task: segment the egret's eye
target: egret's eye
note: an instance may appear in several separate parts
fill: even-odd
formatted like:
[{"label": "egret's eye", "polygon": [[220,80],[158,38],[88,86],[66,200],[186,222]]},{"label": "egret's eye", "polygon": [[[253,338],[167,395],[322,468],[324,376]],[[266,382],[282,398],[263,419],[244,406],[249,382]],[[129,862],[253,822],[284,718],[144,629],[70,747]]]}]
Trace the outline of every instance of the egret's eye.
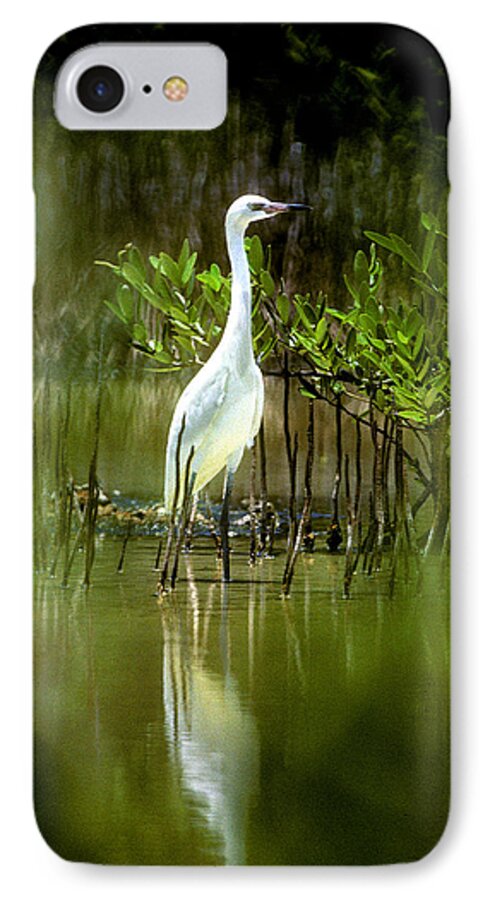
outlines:
[{"label": "egret's eye", "polygon": [[249,202],[248,205],[249,209],[253,211],[259,211],[264,209],[265,204],[262,202]]}]

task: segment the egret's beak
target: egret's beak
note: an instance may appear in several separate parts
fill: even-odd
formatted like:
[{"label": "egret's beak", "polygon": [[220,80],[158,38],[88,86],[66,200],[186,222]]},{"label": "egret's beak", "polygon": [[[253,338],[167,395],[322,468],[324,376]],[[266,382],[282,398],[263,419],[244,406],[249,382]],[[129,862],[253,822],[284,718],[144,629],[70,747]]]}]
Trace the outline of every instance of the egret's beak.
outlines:
[{"label": "egret's beak", "polygon": [[290,210],[312,210],[311,206],[306,204],[294,202],[295,203],[291,203],[287,204],[287,209]]},{"label": "egret's beak", "polygon": [[263,208],[265,213],[272,215],[283,213],[296,210],[305,210],[313,208],[305,204],[299,203],[285,203],[273,202]]}]

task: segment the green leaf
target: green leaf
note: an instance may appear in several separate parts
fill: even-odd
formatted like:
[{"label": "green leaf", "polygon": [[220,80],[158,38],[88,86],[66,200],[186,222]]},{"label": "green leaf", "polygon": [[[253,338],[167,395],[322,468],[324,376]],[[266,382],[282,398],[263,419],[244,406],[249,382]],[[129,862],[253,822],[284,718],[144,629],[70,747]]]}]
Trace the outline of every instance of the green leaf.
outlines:
[{"label": "green leaf", "polygon": [[380,361],[378,357],[371,351],[365,348],[362,352],[362,358],[364,358],[371,362],[375,367],[379,367],[379,363]]},{"label": "green leaf", "polygon": [[370,344],[374,346],[374,347],[382,352],[385,352],[386,348],[385,342],[382,340],[369,336],[369,340]]},{"label": "green leaf", "polygon": [[390,233],[390,237],[393,243],[395,252],[402,257],[405,262],[418,272],[422,271],[422,265],[417,255],[411,246],[402,238],[398,235]]},{"label": "green leaf", "polygon": [[393,325],[397,328],[401,327],[402,323],[401,317],[394,308],[390,307],[388,310],[389,315],[389,319],[386,324],[387,329],[389,325]]},{"label": "green leaf", "polygon": [[376,322],[370,316],[363,312],[359,317],[359,324],[363,330],[369,333],[369,334],[376,335]]},{"label": "green leaf", "polygon": [[145,300],[151,304],[154,307],[162,311],[166,310],[167,306],[151,287],[151,286],[146,283],[144,283],[138,290]]},{"label": "green leaf", "polygon": [[214,272],[210,270],[205,272],[201,273],[197,276],[197,280],[205,285],[209,287],[215,292],[219,291],[221,286],[221,277]]},{"label": "green leaf", "polygon": [[380,74],[371,70],[358,66],[353,66],[353,70],[361,77],[361,79],[369,83],[374,83],[380,80]]},{"label": "green leaf", "polygon": [[248,247],[248,258],[251,269],[257,274],[259,274],[263,268],[264,264],[264,254],[261,240],[258,235],[253,235],[250,239]]},{"label": "green leaf", "polygon": [[422,255],[422,272],[427,273],[432,257],[435,243],[436,239],[436,232],[432,230],[427,233],[424,245]]},{"label": "green leaf", "polygon": [[402,367],[406,372],[412,381],[415,381],[416,374],[411,364],[398,352],[396,354],[396,360]]},{"label": "green leaf", "polygon": [[146,276],[146,270],[144,261],[142,256],[139,250],[136,246],[130,246],[128,253],[128,258],[129,262],[137,271],[141,279],[144,280]]},{"label": "green leaf", "polygon": [[403,324],[403,328],[404,332],[410,340],[418,331],[420,326],[424,324],[423,318],[417,309],[413,308],[410,312]]},{"label": "green leaf", "polygon": [[304,299],[298,295],[296,295],[297,304],[296,309],[299,317],[311,335],[314,335],[314,329],[312,324],[304,308],[303,307],[302,302],[297,301],[304,301]]},{"label": "green leaf", "polygon": [[366,256],[362,250],[358,250],[355,255],[354,260],[354,272],[358,286],[364,281],[369,282],[369,265]]},{"label": "green leaf", "polygon": [[[169,289],[164,275],[157,270],[154,275],[153,288],[154,294],[157,295],[159,308],[165,311],[167,310],[172,301],[172,296]],[[152,304],[156,306],[156,303]]]},{"label": "green leaf", "polygon": [[346,314],[336,309],[328,307],[325,307],[323,312],[328,314],[333,317],[343,322],[346,318]]},{"label": "green leaf", "polygon": [[158,270],[167,276],[174,285],[179,286],[181,281],[180,276],[179,268],[176,262],[167,254],[162,252],[159,257],[158,262]]},{"label": "green leaf", "polygon": [[417,373],[416,377],[419,381],[423,382],[428,373],[429,369],[431,365],[431,359],[428,355],[421,368]]},{"label": "green leaf", "polygon": [[133,314],[133,298],[131,290],[126,284],[119,284],[117,288],[116,294],[119,306],[126,320],[131,319]]},{"label": "green leaf", "polygon": [[172,358],[171,354],[163,350],[159,350],[155,352],[153,359],[154,358],[157,362],[164,363],[172,363]]},{"label": "green leaf", "polygon": [[410,419],[417,422],[426,423],[426,417],[423,413],[416,409],[412,408],[407,409],[402,409],[398,410],[397,415],[404,418]]},{"label": "green leaf", "polygon": [[206,292],[206,299],[207,303],[211,309],[214,316],[217,322],[220,326],[224,325],[226,317],[226,312],[216,296],[207,287]]},{"label": "green leaf", "polygon": [[186,310],[177,304],[175,302],[171,307],[170,313],[173,319],[175,325],[179,325],[184,324],[189,329],[189,318]]},{"label": "green leaf", "polygon": [[369,285],[367,281],[363,281],[360,286],[359,293],[360,303],[362,307],[365,307],[367,302],[370,295],[370,289]]},{"label": "green leaf", "polygon": [[371,231],[364,231],[366,237],[383,247],[398,255],[413,268],[418,272],[422,271],[421,263],[412,247],[402,238],[398,234],[391,233],[387,236]]},{"label": "green leaf", "polygon": [[315,330],[315,337],[319,344],[321,344],[326,334],[328,325],[326,319],[321,318],[318,323]]},{"label": "green leaf", "polygon": [[391,238],[376,232],[372,231],[365,231],[364,233],[367,238],[372,241],[390,251],[395,252],[395,247],[393,242]]},{"label": "green leaf", "polygon": [[127,281],[132,285],[138,288],[142,285],[144,281],[144,277],[141,273],[141,271],[132,264],[128,262],[124,262],[121,269],[122,274],[123,278]]},{"label": "green leaf", "polygon": [[262,270],[260,273],[260,282],[263,289],[266,294],[269,298],[273,298],[275,293],[275,284],[273,278],[267,270]]},{"label": "green leaf", "polygon": [[186,285],[190,278],[194,268],[197,258],[197,252],[193,252],[191,256],[187,260],[183,268],[181,276],[182,285]]},{"label": "green leaf", "polygon": [[120,307],[110,301],[103,301],[107,307],[115,314],[117,318],[125,324],[129,324],[125,316]]},{"label": "green leaf", "polygon": [[397,342],[397,329],[396,325],[393,321],[389,320],[386,323],[386,330],[389,336],[392,341]]},{"label": "green leaf", "polygon": [[412,355],[415,360],[418,356],[424,341],[425,333],[425,326],[423,323],[419,328],[413,349]]},{"label": "green leaf", "polygon": [[421,290],[421,291],[438,300],[442,298],[445,299],[444,293],[435,286],[430,284],[426,281],[412,276],[412,282],[416,284]]},{"label": "green leaf", "polygon": [[370,273],[373,274],[377,273],[380,269],[380,263],[377,257],[376,250],[376,245],[371,241],[369,252],[370,252],[369,269]]},{"label": "green leaf", "polygon": [[399,343],[405,346],[409,343],[409,338],[399,330],[397,330],[396,336]]},{"label": "green leaf", "polygon": [[436,216],[431,213],[422,212],[421,217],[421,223],[424,228],[428,231],[435,231],[439,229],[439,223]]},{"label": "green leaf", "polygon": [[351,324],[357,326],[357,324],[360,319],[360,314],[361,316],[360,310],[356,308],[346,315],[344,314],[337,316],[346,324]]},{"label": "green leaf", "polygon": [[365,312],[373,321],[377,323],[380,319],[380,314],[378,305],[375,299],[371,296],[368,296],[366,303]]},{"label": "green leaf", "polygon": [[427,392],[424,399],[424,405],[426,409],[430,410],[437,399],[439,399],[440,393],[437,387],[431,387]]},{"label": "green leaf", "polygon": [[354,301],[357,306],[361,305],[360,304],[360,298],[358,289],[353,285],[351,283],[346,275],[344,273],[344,281],[348,290]]},{"label": "green leaf", "polygon": [[289,319],[290,309],[290,304],[288,296],[284,293],[280,293],[277,295],[276,302],[277,307],[282,323],[286,325]]},{"label": "green leaf", "polygon": [[308,390],[304,387],[300,387],[299,392],[302,396],[313,399],[317,399],[317,395],[314,393]]},{"label": "green leaf", "polygon": [[356,332],[354,328],[350,328],[347,337],[345,346],[347,355],[350,356],[355,352],[357,340],[356,339]]},{"label": "green leaf", "polygon": [[277,338],[274,334],[260,349],[260,361],[265,360],[269,356],[277,342]]},{"label": "green leaf", "polygon": [[147,332],[146,328],[143,323],[134,323],[132,331],[133,337],[135,340],[144,345],[147,341]]},{"label": "green leaf", "polygon": [[190,254],[190,247],[189,242],[187,238],[185,238],[182,245],[178,260],[178,267],[181,274],[182,274],[188,261]]}]

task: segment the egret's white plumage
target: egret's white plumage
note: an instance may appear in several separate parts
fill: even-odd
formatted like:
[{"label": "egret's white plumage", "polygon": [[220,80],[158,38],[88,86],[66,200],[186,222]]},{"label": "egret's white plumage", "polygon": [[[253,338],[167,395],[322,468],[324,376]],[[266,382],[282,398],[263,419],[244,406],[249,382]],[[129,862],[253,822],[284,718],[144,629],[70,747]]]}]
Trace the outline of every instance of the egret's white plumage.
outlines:
[{"label": "egret's white plumage", "polygon": [[260,427],[263,411],[263,378],[253,355],[251,316],[251,289],[249,267],[244,245],[245,232],[249,224],[300,206],[295,204],[274,203],[261,196],[249,194],[240,197],[230,206],[225,219],[226,238],[232,273],[231,304],[228,320],[219,344],[203,367],[185,388],[176,406],[170,427],[167,441],[165,483],[165,506],[168,512],[172,508],[175,490],[176,458],[177,443],[184,416],[185,420],[180,453],[180,472],[183,473],[190,451],[194,448],[192,463],[193,493],[197,494],[224,468],[230,475],[236,471],[246,446],[252,445]]}]

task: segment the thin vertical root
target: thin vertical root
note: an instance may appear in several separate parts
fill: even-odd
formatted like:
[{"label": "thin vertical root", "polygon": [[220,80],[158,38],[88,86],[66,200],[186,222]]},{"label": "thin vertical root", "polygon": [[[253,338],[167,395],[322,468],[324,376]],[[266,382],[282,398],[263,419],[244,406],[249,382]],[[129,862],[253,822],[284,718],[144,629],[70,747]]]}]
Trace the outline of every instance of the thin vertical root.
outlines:
[{"label": "thin vertical root", "polygon": [[72,477],[70,477],[68,488],[69,496],[68,513],[67,517],[66,538],[64,546],[64,559],[63,570],[62,587],[66,587],[68,584],[70,555],[70,539],[72,524],[74,501],[75,488],[74,487],[74,481]]},{"label": "thin vertical root", "polygon": [[287,461],[288,465],[290,486],[289,490],[288,513],[289,526],[288,530],[287,547],[288,560],[292,554],[296,537],[296,475],[297,455],[298,437],[296,432],[294,438],[294,443],[292,446],[289,419],[289,410],[290,376],[288,356],[285,352],[284,357],[283,377],[284,381],[283,406],[283,422]]},{"label": "thin vertical root", "polygon": [[119,561],[117,568],[117,573],[120,574],[123,572],[127,546],[131,534],[132,528],[132,523],[130,519],[129,519],[127,524],[126,531],[122,544],[120,556]]},{"label": "thin vertical root", "polygon": [[[282,581],[282,588],[283,594],[287,596],[289,594],[294,572],[296,560],[302,544],[306,526],[310,520],[312,504],[312,476],[314,457],[314,411],[313,400],[309,400],[309,418],[307,432],[307,454],[305,466],[304,498],[302,510],[295,537],[294,545],[291,552],[288,552],[285,568]],[[297,439],[295,445],[295,462],[297,454]]]},{"label": "thin vertical root", "polygon": [[96,525],[98,511],[99,487],[97,477],[97,470],[101,417],[101,409],[103,382],[102,346],[103,336],[99,348],[99,362],[97,380],[95,407],[94,445],[89,468],[88,485],[88,491],[85,512],[86,523],[85,528],[85,563],[84,586],[89,588],[92,568],[95,556],[95,547]]},{"label": "thin vertical root", "polygon": [[62,585],[62,587],[67,587],[70,574],[77,550],[82,549],[84,545],[84,539],[86,524],[86,507],[85,509],[84,516],[75,536],[73,544],[65,570]]},{"label": "thin vertical root", "polygon": [[162,536],[159,540],[156,557],[155,558],[154,567],[153,565],[154,570],[159,570],[162,551],[163,551],[163,539]]},{"label": "thin vertical root", "polygon": [[404,473],[403,444],[403,436],[401,424],[396,422],[394,467],[395,471],[395,521],[394,525],[395,535],[391,562],[390,583],[390,593],[393,594],[394,589],[400,567],[402,564],[405,574],[408,574],[406,515],[406,489]]},{"label": "thin vertical root", "polygon": [[342,422],[341,415],[342,411],[341,396],[338,395],[336,401],[336,468],[332,493],[332,519],[327,536],[326,541],[328,549],[334,552],[338,550],[342,542],[343,538],[339,520],[339,500],[342,472]]},{"label": "thin vertical root", "polygon": [[345,491],[347,515],[347,533],[345,555],[344,586],[344,597],[350,597],[350,589],[353,573],[353,541],[355,524],[354,511],[350,490],[349,465],[349,455],[346,454],[344,463],[345,485]]},{"label": "thin vertical root", "polygon": [[268,508],[267,468],[264,421],[262,420],[258,435],[259,454],[260,462],[260,510],[259,529],[258,552],[260,555],[270,553],[270,538]]},{"label": "thin vertical root", "polygon": [[376,535],[376,526],[374,508],[373,494],[370,490],[369,497],[369,517],[366,535],[362,544],[361,553],[364,557],[363,562],[363,572],[369,571],[370,559],[373,551]]},{"label": "thin vertical root", "polygon": [[71,522],[71,506],[73,501],[70,492],[70,478],[67,460],[67,449],[71,407],[71,386],[69,382],[66,389],[66,402],[63,409],[62,394],[59,395],[59,428],[57,436],[55,464],[55,489],[56,519],[55,552],[51,565],[50,572],[51,577],[55,576],[58,563],[60,556],[65,559],[69,549]]},{"label": "thin vertical root", "polygon": [[382,458],[382,450],[379,437],[380,431],[374,413],[373,405],[371,402],[370,407],[370,412],[371,432],[374,452],[373,467],[373,500],[375,531],[375,535],[372,555],[368,569],[368,574],[372,574],[373,569],[378,572],[381,567],[382,550],[383,546],[385,522],[385,513],[383,493]]},{"label": "thin vertical root", "polygon": [[361,553],[362,543],[362,523],[360,511],[361,496],[362,476],[361,454],[362,442],[361,427],[358,418],[356,421],[356,483],[354,505],[354,528],[357,528],[357,550],[354,558],[352,564],[351,578],[356,571]]},{"label": "thin vertical root", "polygon": [[304,549],[309,552],[313,552],[314,549],[315,539],[311,518],[311,514],[313,498],[313,477],[314,455],[315,432],[314,413],[314,400],[310,398],[308,402],[307,450],[307,455],[305,469],[305,474],[304,497],[308,502],[306,511],[304,505],[303,510],[305,514],[303,525],[302,541]]},{"label": "thin vertical root", "polygon": [[393,523],[390,511],[389,482],[389,469],[391,450],[394,445],[394,431],[396,423],[394,417],[388,422],[388,416],[385,416],[381,457],[382,487],[384,515],[385,529],[385,541],[387,535],[392,539],[393,531]]}]

